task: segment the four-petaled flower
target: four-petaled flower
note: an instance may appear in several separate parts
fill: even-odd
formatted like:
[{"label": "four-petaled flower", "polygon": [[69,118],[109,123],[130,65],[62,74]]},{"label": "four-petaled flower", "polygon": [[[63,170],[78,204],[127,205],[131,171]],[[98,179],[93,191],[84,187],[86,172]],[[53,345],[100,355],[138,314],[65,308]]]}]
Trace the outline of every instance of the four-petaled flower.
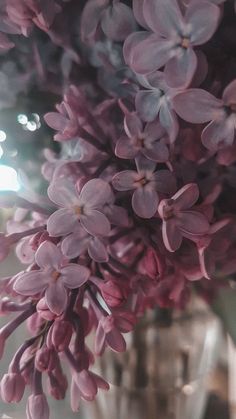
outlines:
[{"label": "four-petaled flower", "polygon": [[143,218],[152,218],[157,210],[159,199],[158,192],[164,194],[172,194],[176,189],[176,182],[172,173],[167,170],[163,170],[155,171],[156,163],[150,160],[148,160],[142,157],[137,157],[135,160],[137,168],[137,171],[131,170],[127,170],[117,173],[113,178],[113,185],[115,189],[122,191],[135,190],[132,197],[132,205],[133,209],[137,215]]},{"label": "four-petaled flower", "polygon": [[115,152],[118,157],[126,159],[132,159],[136,157],[141,154],[147,158],[154,161],[159,162],[167,162],[169,155],[169,151],[167,146],[168,142],[168,138],[164,129],[158,122],[148,123],[144,128],[142,122],[135,113],[130,113],[126,115],[124,122],[125,131],[127,135],[123,135],[117,142]]},{"label": "four-petaled flower", "polygon": [[202,142],[207,149],[214,151],[216,151],[220,148],[230,146],[233,144],[235,136],[236,124],[236,80],[233,80],[225,89],[222,96],[222,99],[218,99],[207,91],[200,89],[189,89],[176,95],[173,101],[174,108],[180,117],[181,117],[186,121],[193,123],[203,123],[211,121],[205,128],[202,133]]},{"label": "four-petaled flower", "polygon": [[163,221],[162,228],[163,241],[167,249],[171,252],[177,251],[181,245],[184,236],[185,237],[192,239],[207,233],[209,229],[209,224],[207,218],[201,212],[190,209],[197,201],[199,197],[199,190],[197,185],[192,183],[193,184],[188,184],[183,187],[170,199],[165,199],[160,202],[158,209],[159,214]]},{"label": "four-petaled flower", "polygon": [[60,178],[51,183],[48,189],[48,196],[52,201],[62,208],[53,213],[49,218],[47,224],[48,233],[52,236],[64,236],[74,231],[80,223],[85,230],[90,234],[94,236],[105,236],[109,234],[110,230],[110,223],[108,219],[101,211],[104,204],[109,201],[112,192],[108,183],[100,179],[93,179],[87,182],[83,187],[80,193],[72,181],[66,178],[61,179]]},{"label": "four-petaled flower", "polygon": [[185,16],[183,16],[176,0],[149,0],[144,2],[143,7],[143,16],[147,26],[151,29],[152,33],[137,32],[129,36],[125,43],[125,50],[129,52],[129,57],[128,62],[131,68],[136,72],[140,74],[148,74],[165,66],[164,71],[167,83],[173,87],[186,86],[191,82],[197,67],[197,57],[194,51],[194,47],[206,43],[212,36],[217,28],[219,22],[220,12],[219,7],[205,0],[193,1],[186,10]]},{"label": "four-petaled flower", "polygon": [[14,290],[21,295],[32,296],[45,291],[45,296],[46,302],[50,310],[59,316],[66,308],[68,300],[68,296],[67,289],[73,289],[78,288],[84,284],[88,280],[90,273],[89,268],[72,263],[63,264],[63,256],[59,248],[52,243],[47,241],[41,244],[35,254],[35,260],[40,269],[20,274],[14,284]]}]

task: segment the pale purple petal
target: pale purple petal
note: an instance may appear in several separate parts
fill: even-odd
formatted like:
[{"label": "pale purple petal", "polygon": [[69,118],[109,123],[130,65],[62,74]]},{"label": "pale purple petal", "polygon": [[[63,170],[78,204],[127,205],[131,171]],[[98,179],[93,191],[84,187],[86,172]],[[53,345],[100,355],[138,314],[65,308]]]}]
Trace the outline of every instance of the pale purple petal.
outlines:
[{"label": "pale purple petal", "polygon": [[213,121],[203,130],[202,135],[202,142],[205,147],[210,150],[215,151],[219,149],[222,145],[226,147],[226,146],[230,146],[233,144],[235,132],[235,128],[234,124],[229,123],[228,124],[226,119],[224,119],[217,121]]},{"label": "pale purple petal", "polygon": [[140,134],[143,130],[143,125],[141,121],[136,114],[137,113],[131,112],[133,113],[128,113],[125,117],[124,122],[124,126],[126,133],[130,138],[133,137],[139,136]]},{"label": "pale purple petal", "polygon": [[135,190],[133,195],[132,198],[132,206],[134,211],[139,217],[144,218],[152,218],[156,212],[158,207],[159,199],[157,194],[156,191],[147,185],[146,187],[141,187]]},{"label": "pale purple petal", "polygon": [[135,158],[138,152],[139,152],[139,148],[134,146],[130,140],[127,136],[123,136],[117,141],[115,149],[115,154],[119,157],[125,159],[131,159]]},{"label": "pale purple petal", "polygon": [[162,139],[153,143],[152,148],[147,148],[142,151],[146,158],[150,159],[156,162],[164,162],[168,161],[169,157],[169,152],[165,139]]},{"label": "pale purple petal", "polygon": [[57,131],[64,131],[68,122],[68,119],[64,116],[59,113],[55,112],[51,112],[44,115],[44,119],[47,124],[48,125],[52,128]]},{"label": "pale purple petal", "polygon": [[155,89],[157,90],[149,91],[144,91],[142,90],[138,92],[135,99],[135,103],[136,109],[139,115],[143,121],[148,122],[154,121],[154,120],[157,116],[160,109],[161,103],[161,98],[163,95],[162,91]]},{"label": "pale purple petal", "polygon": [[123,50],[124,59],[127,65],[131,65],[133,58],[133,52],[136,46],[141,42],[146,39],[150,36],[150,33],[145,31],[138,31],[140,32],[135,32],[128,36],[124,43]]},{"label": "pale purple petal", "polygon": [[107,202],[109,201],[112,193],[110,185],[106,182],[101,179],[96,178],[98,179],[93,179],[88,181],[83,187],[80,194],[79,200],[80,204],[90,208],[98,208],[102,206]]},{"label": "pale purple petal", "polygon": [[135,183],[139,178],[139,174],[138,176],[137,172],[129,170],[125,170],[125,171],[120,172],[115,175],[112,180],[113,187],[117,190],[120,191],[126,191],[131,190],[135,188]]},{"label": "pale purple petal", "polygon": [[236,102],[236,80],[233,80],[225,89],[223,93],[223,100],[226,105],[231,105],[232,103],[235,104]]},{"label": "pale purple petal", "polygon": [[109,4],[109,0],[100,0],[98,3],[97,0],[90,0],[86,2],[86,3],[82,13],[80,25],[81,29],[81,39],[84,41],[88,41],[92,39],[95,35],[98,26],[101,18],[102,13]]},{"label": "pale purple petal", "polygon": [[182,15],[180,9],[176,0],[145,0],[144,7],[144,16],[145,20],[150,28],[155,32],[160,33],[164,36],[169,37],[173,36],[173,33],[176,34],[184,27],[184,23]]},{"label": "pale purple petal", "polygon": [[223,102],[215,97],[207,91],[200,89],[189,89],[184,92],[178,94],[172,99],[174,109],[180,117],[186,121],[194,123],[204,123],[213,120],[217,119],[222,116],[223,110]]},{"label": "pale purple petal", "polygon": [[138,23],[143,27],[149,29],[145,20],[143,10],[145,0],[133,0],[132,4],[133,10],[134,15]]},{"label": "pale purple petal", "polygon": [[94,238],[90,240],[88,247],[88,253],[91,258],[95,261],[99,263],[106,262],[110,259],[109,258],[106,248],[106,246],[96,237],[94,237]]},{"label": "pale purple petal", "polygon": [[153,144],[155,141],[155,140],[163,138],[166,134],[166,132],[165,130],[159,122],[155,121],[154,122],[146,124],[146,126],[144,130],[145,137],[145,145],[149,144]]},{"label": "pale purple petal", "polygon": [[160,109],[159,117],[160,123],[166,130],[169,136],[171,144],[175,141],[179,131],[179,126],[176,114],[175,113],[171,108],[169,103],[166,99],[166,101],[163,101],[161,106]]},{"label": "pale purple petal", "polygon": [[163,222],[162,231],[163,241],[166,247],[170,252],[174,252],[180,248],[182,241],[182,236],[176,225],[176,223],[175,219],[171,219],[166,222],[165,221]]},{"label": "pale purple petal", "polygon": [[74,230],[78,224],[78,217],[73,210],[65,209],[61,208],[50,216],[47,222],[47,229],[49,233],[49,235],[55,237],[59,236],[63,236],[70,233],[74,231]]},{"label": "pale purple petal", "polygon": [[206,234],[209,230],[209,224],[207,218],[202,213],[195,211],[181,211],[176,217],[176,224],[180,230],[184,233],[186,233],[192,235],[201,235]]},{"label": "pale purple petal", "polygon": [[192,48],[185,49],[183,48],[180,56],[177,55],[169,60],[166,65],[164,71],[166,78],[167,84],[171,87],[183,87],[189,85],[195,73],[197,66],[197,58],[195,53]]},{"label": "pale purple petal", "polygon": [[205,278],[210,279],[211,279],[212,274],[214,274],[216,267],[215,261],[213,257],[207,248],[200,248],[199,251],[199,261],[202,274]]},{"label": "pale purple petal", "polygon": [[119,331],[118,329],[114,328],[113,330],[106,335],[106,341],[110,348],[117,352],[124,352],[126,349],[126,342],[123,336]]},{"label": "pale purple petal", "polygon": [[51,200],[52,201],[60,207],[67,208],[69,208],[78,204],[78,194],[76,190],[75,185],[72,180],[65,178],[62,179],[60,178],[52,182],[48,188],[48,195]]},{"label": "pale purple petal", "polygon": [[79,374],[74,375],[74,378],[77,385],[83,397],[88,398],[88,400],[93,400],[93,399],[97,393],[97,387],[95,379],[91,376],[87,370],[83,370],[78,373]]},{"label": "pale purple petal", "polygon": [[216,6],[207,1],[203,1],[199,0],[201,1],[190,3],[190,5],[187,9],[185,16],[186,21],[191,25],[192,31],[190,40],[192,45],[200,45],[207,42],[212,36],[216,30],[219,22],[220,14],[220,9]]},{"label": "pale purple petal", "polygon": [[63,283],[60,279],[60,278],[56,281],[50,283],[46,291],[45,296],[46,303],[51,312],[52,312],[59,316],[61,314],[65,311],[66,307],[67,307],[68,297],[66,290]]},{"label": "pale purple petal", "polygon": [[173,54],[173,41],[161,39],[155,34],[151,35],[145,40],[141,42],[134,48],[130,65],[131,65],[131,68],[139,74],[147,74],[159,69],[163,66],[172,58]]},{"label": "pale purple petal", "polygon": [[115,225],[127,227],[129,224],[129,219],[127,210],[125,208],[115,205],[111,205],[110,207],[106,208],[105,213],[111,223]]},{"label": "pale purple petal", "polygon": [[144,174],[148,174],[149,175],[155,171],[156,166],[156,162],[154,162],[150,160],[145,158],[144,156],[140,155],[135,158],[136,168],[137,166],[137,171],[139,172],[139,176]]},{"label": "pale purple petal", "polygon": [[102,16],[101,25],[104,32],[109,39],[116,41],[124,41],[128,35],[135,31],[136,27],[136,24],[133,13],[131,8],[124,4],[120,2],[115,2],[103,12]]},{"label": "pale purple petal", "polygon": [[90,273],[89,269],[86,267],[71,263],[60,269],[60,272],[62,276],[58,279],[60,280],[61,279],[64,285],[68,288],[72,289],[77,288],[81,286],[88,280]]},{"label": "pale purple petal", "polygon": [[81,224],[88,233],[94,236],[107,236],[109,233],[111,228],[110,223],[107,218],[104,214],[96,210],[89,210],[85,214],[81,215],[81,219],[80,220]]},{"label": "pale purple petal", "polygon": [[76,257],[80,255],[86,251],[88,246],[88,244],[90,239],[87,233],[81,227],[81,231],[83,231],[83,237],[82,235],[75,232],[69,235],[62,241],[62,245],[61,246],[63,254],[67,257],[71,259]]},{"label": "pale purple petal", "polygon": [[18,277],[14,284],[14,289],[17,293],[28,296],[34,295],[39,293],[46,289],[48,285],[49,279],[49,277],[47,273],[40,271],[33,271],[29,272],[26,272],[19,276]]},{"label": "pale purple petal", "polygon": [[44,268],[53,267],[57,268],[61,265],[62,254],[60,250],[56,245],[49,241],[44,241],[39,247],[36,252],[35,256],[35,260],[37,264],[40,268]]},{"label": "pale purple petal", "polygon": [[197,201],[199,197],[199,189],[197,185],[198,184],[190,183],[181,188],[172,198],[175,202],[174,203],[175,208],[178,210],[185,210],[191,208]]}]

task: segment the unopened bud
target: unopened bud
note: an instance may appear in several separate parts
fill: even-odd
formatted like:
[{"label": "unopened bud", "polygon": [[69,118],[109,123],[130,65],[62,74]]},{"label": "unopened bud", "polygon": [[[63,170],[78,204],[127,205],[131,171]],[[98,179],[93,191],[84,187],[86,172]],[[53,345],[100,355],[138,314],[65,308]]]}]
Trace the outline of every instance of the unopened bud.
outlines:
[{"label": "unopened bud", "polygon": [[24,379],[21,374],[17,373],[9,373],[4,375],[1,381],[0,388],[2,400],[7,403],[19,403],[22,398],[24,394],[25,387],[25,383]]}]

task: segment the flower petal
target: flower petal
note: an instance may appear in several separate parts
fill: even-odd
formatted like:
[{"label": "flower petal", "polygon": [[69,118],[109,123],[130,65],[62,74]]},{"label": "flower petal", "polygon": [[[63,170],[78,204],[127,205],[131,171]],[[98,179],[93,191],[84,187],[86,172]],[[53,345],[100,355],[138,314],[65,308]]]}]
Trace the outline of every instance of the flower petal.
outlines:
[{"label": "flower petal", "polygon": [[231,105],[232,103],[236,103],[236,80],[233,80],[225,89],[223,93],[223,100],[226,105]]},{"label": "flower petal", "polygon": [[126,159],[131,159],[135,158],[138,152],[139,152],[139,148],[134,146],[130,140],[127,136],[123,136],[121,137],[120,137],[116,144],[115,151],[115,153],[118,157]]},{"label": "flower petal", "polygon": [[80,204],[87,206],[85,207],[94,208],[98,208],[102,206],[107,202],[109,201],[112,193],[110,185],[106,182],[101,179],[96,178],[98,179],[93,179],[88,181],[83,187],[80,194],[79,200]]},{"label": "flower petal", "polygon": [[191,33],[192,31],[190,40],[192,45],[200,45],[207,42],[212,36],[216,30],[219,22],[220,14],[220,9],[216,6],[208,1],[201,1],[196,2],[192,2],[187,9],[185,16],[185,20],[190,24],[192,28]]},{"label": "flower petal", "polygon": [[173,101],[172,99],[174,109],[181,118],[188,122],[195,123],[204,123],[209,121],[214,120],[222,116],[223,110],[223,102],[212,95],[208,92],[202,89],[189,89],[184,92],[182,92],[174,96]]},{"label": "flower petal", "polygon": [[186,233],[192,235],[201,235],[206,234],[209,230],[209,223],[206,217],[202,213],[195,211],[181,211],[176,217],[176,222],[179,229],[184,233]]},{"label": "flower petal", "polygon": [[44,118],[45,122],[52,128],[57,131],[64,131],[65,128],[68,122],[68,119],[64,116],[59,113],[55,112],[50,112],[46,114],[45,113]]},{"label": "flower petal", "polygon": [[68,296],[65,288],[63,282],[59,279],[55,282],[51,282],[46,291],[45,296],[46,303],[51,312],[52,312],[59,316],[60,315],[64,312],[67,306],[68,298]]},{"label": "flower petal", "polygon": [[132,205],[133,209],[138,216],[142,218],[152,218],[156,212],[158,206],[159,200],[158,196],[156,192],[153,188],[146,186],[145,188],[141,187],[135,190],[133,195],[132,198]]},{"label": "flower petal", "polygon": [[167,170],[159,170],[153,174],[152,179],[155,185],[156,190],[161,193],[168,194],[172,195],[176,190],[176,181],[175,177],[172,172],[171,172]]},{"label": "flower petal", "polygon": [[90,239],[88,234],[84,230],[82,227],[81,230],[83,233],[83,237],[82,235],[75,232],[69,235],[62,241],[62,245],[61,246],[63,254],[67,257],[71,259],[81,255],[83,253],[87,250],[88,244]]},{"label": "flower petal", "polygon": [[191,47],[187,49],[182,48],[181,56],[177,55],[175,56],[168,61],[165,67],[164,73],[166,77],[167,84],[171,87],[183,87],[188,86],[192,79],[196,70],[197,66],[197,58],[195,53]]},{"label": "flower petal", "polygon": [[154,142],[151,148],[147,148],[142,151],[146,158],[150,159],[156,162],[164,162],[168,161],[169,157],[169,152],[165,139],[160,139],[162,140],[156,141]]},{"label": "flower petal", "polygon": [[80,220],[81,224],[88,233],[94,236],[107,236],[110,232],[111,227],[109,221],[105,215],[99,211],[95,210],[88,210],[86,214],[82,215]]},{"label": "flower petal", "polygon": [[148,25],[154,32],[159,33],[166,37],[170,37],[173,36],[173,33],[178,33],[184,27],[184,23],[182,15],[180,9],[176,0],[145,0],[143,12],[144,12],[144,18]]},{"label": "flower petal", "polygon": [[234,124],[227,123],[227,120],[222,119],[224,120],[216,121],[212,121],[203,131],[201,136],[203,145],[208,149],[214,151],[216,151],[223,146],[230,146],[232,145],[234,140],[235,130]]},{"label": "flower petal", "polygon": [[163,241],[166,247],[170,252],[174,252],[180,248],[182,241],[182,236],[176,225],[176,223],[175,219],[171,219],[167,221],[163,221],[162,231]]},{"label": "flower petal", "polygon": [[133,13],[131,8],[124,4],[120,2],[115,2],[103,12],[102,16],[101,25],[104,32],[107,37],[112,40],[117,41],[124,41],[129,34],[134,32],[136,28],[136,24]]},{"label": "flower petal", "polygon": [[174,205],[177,210],[185,210],[190,208],[195,204],[199,197],[199,189],[197,185],[198,184],[190,183],[181,188],[172,198],[175,202]]},{"label": "flower petal", "polygon": [[175,113],[171,108],[171,107],[168,101],[167,100],[162,102],[160,109],[159,117],[160,123],[165,129],[169,136],[171,144],[175,141],[179,131],[179,125],[176,114]]},{"label": "flower petal", "polygon": [[135,106],[138,113],[143,121],[148,122],[154,121],[157,116],[160,109],[161,103],[162,92],[160,90],[156,89],[151,91],[149,90],[146,91],[142,90],[137,93],[135,99]]},{"label": "flower petal", "polygon": [[133,0],[132,4],[133,10],[134,15],[138,23],[143,27],[149,29],[145,20],[143,11],[144,5],[144,1],[146,0]]},{"label": "flower petal", "polygon": [[133,70],[139,74],[147,74],[159,69],[163,66],[172,58],[173,54],[173,42],[165,39],[160,39],[160,37],[155,34],[151,34],[146,40],[140,42],[134,49],[132,55],[132,59],[130,65]]},{"label": "flower petal", "polygon": [[77,288],[81,286],[88,280],[90,273],[89,269],[87,267],[71,263],[60,269],[61,277],[58,279],[62,279],[63,283],[67,288],[72,289]]},{"label": "flower petal", "polygon": [[128,113],[125,117],[124,122],[124,126],[126,133],[130,138],[139,136],[140,134],[143,130],[143,125],[141,121],[138,117],[136,113],[132,112],[133,113]]},{"label": "flower petal", "polygon": [[128,36],[124,43],[123,50],[124,59],[127,65],[131,66],[130,65],[132,62],[133,58],[133,52],[135,47],[142,41],[146,39],[150,36],[150,33],[145,31],[138,31],[140,32],[135,32]]},{"label": "flower petal", "polygon": [[78,216],[71,210],[62,208],[52,214],[49,218],[47,222],[47,229],[49,233],[49,235],[55,237],[59,236],[63,236],[70,233],[74,231],[74,230],[78,224]]},{"label": "flower petal", "polygon": [[135,188],[135,183],[139,178],[137,172],[129,170],[125,170],[125,171],[120,172],[115,175],[112,180],[113,187],[117,190],[120,191],[126,191],[131,190]]},{"label": "flower petal", "polygon": [[89,241],[88,252],[90,257],[97,262],[102,263],[102,262],[106,262],[110,259],[109,258],[105,245],[96,237],[95,237]]},{"label": "flower petal", "polygon": [[34,295],[38,293],[43,291],[48,285],[48,276],[49,275],[44,272],[40,271],[32,271],[24,273],[23,274],[17,277],[17,279],[14,284],[14,291],[15,291],[20,294],[28,296]]},{"label": "flower petal", "polygon": [[37,264],[40,268],[54,267],[55,268],[59,267],[62,259],[62,254],[60,250],[56,245],[49,241],[45,241],[40,245],[35,254],[35,260]]},{"label": "flower petal", "polygon": [[58,205],[60,207],[64,208],[68,208],[72,207],[78,203],[78,195],[76,190],[75,185],[72,180],[65,178],[61,179],[61,178],[52,182],[48,188],[48,195],[51,201]]}]

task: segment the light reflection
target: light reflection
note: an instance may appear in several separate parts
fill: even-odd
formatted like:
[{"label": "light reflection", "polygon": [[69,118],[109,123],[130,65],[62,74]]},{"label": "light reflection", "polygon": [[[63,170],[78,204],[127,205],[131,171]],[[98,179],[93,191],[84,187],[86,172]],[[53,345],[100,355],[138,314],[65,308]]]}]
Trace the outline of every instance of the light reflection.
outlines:
[{"label": "light reflection", "polygon": [[3,156],[4,152],[2,147],[0,145],[0,158]]},{"label": "light reflection", "polygon": [[16,170],[11,167],[4,165],[0,165],[0,191],[17,191],[20,189],[20,185],[18,180],[18,176]]},{"label": "light reflection", "polygon": [[26,129],[28,129],[28,130],[33,132],[33,131],[37,130],[37,125],[35,121],[28,121],[26,125]]},{"label": "light reflection", "polygon": [[0,130],[0,142],[4,142],[6,139],[6,133],[2,130]]},{"label": "light reflection", "polygon": [[19,114],[17,118],[18,122],[23,125],[27,124],[28,120],[28,117],[24,114]]}]

